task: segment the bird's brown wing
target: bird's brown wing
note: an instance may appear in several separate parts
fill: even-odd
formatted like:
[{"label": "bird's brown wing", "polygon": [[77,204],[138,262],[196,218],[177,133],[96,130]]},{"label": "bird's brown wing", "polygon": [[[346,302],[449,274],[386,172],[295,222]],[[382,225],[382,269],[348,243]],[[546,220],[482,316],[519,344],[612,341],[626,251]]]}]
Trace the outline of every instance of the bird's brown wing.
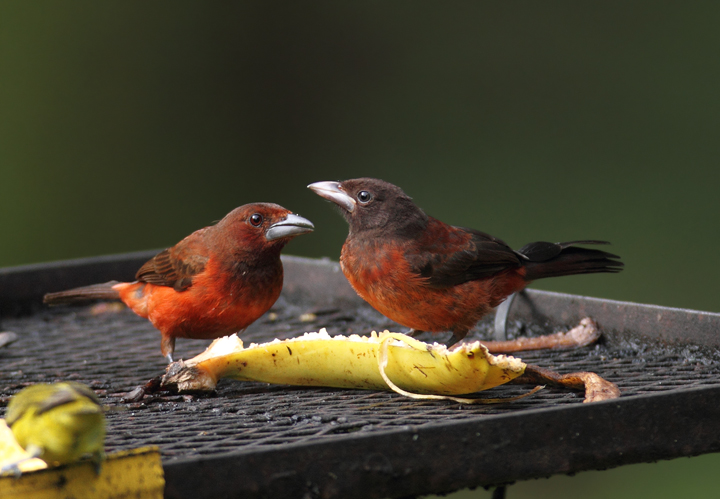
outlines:
[{"label": "bird's brown wing", "polygon": [[179,292],[189,288],[192,284],[193,277],[203,271],[209,258],[207,248],[204,242],[203,233],[207,228],[195,232],[181,241],[176,245],[161,252],[143,265],[136,274],[136,280],[152,284],[172,287]]},{"label": "bird's brown wing", "polygon": [[437,288],[445,288],[471,281],[491,276],[507,269],[521,266],[521,257],[501,240],[479,231],[457,227],[452,227],[452,243],[445,237],[441,236],[420,248],[413,248],[405,254],[413,270],[422,277],[426,278],[427,285]]}]

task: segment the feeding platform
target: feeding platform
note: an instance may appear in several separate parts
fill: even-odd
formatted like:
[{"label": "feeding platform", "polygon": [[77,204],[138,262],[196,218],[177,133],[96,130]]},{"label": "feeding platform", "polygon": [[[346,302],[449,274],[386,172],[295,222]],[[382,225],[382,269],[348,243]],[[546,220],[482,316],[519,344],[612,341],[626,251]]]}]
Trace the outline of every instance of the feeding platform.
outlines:
[{"label": "feeding platform", "polygon": [[[530,290],[516,297],[509,315],[509,336],[538,335],[570,329],[586,316],[596,320],[604,336],[598,344],[569,351],[537,351],[517,354],[523,361],[562,373],[591,371],[620,386],[621,398],[583,405],[583,393],[548,387],[531,396],[505,404],[465,405],[450,401],[412,400],[392,392],[302,387],[221,380],[215,394],[198,396],[154,394],[132,403],[125,395],[163,372],[167,363],[159,353],[160,335],[148,321],[123,308],[101,305],[47,308],[40,304],[43,293],[110,280],[132,280],[136,270],[155,253],[138,253],[0,269],[0,330],[16,332],[18,340],[0,350],[0,413],[11,396],[30,383],[75,380],[91,386],[107,407],[107,452],[155,445],[160,448],[168,498],[225,497],[403,497],[509,483],[514,481],[720,451],[720,314],[707,313]],[[331,335],[405,330],[379,314],[354,294],[335,262],[284,256],[285,280],[284,292],[274,307],[240,336],[246,343],[288,338],[325,328]],[[178,339],[175,358],[190,358],[203,351],[210,341]],[[495,398],[514,397],[527,391],[527,387],[504,385],[479,395]],[[470,333],[469,339],[492,339],[492,316]]]}]

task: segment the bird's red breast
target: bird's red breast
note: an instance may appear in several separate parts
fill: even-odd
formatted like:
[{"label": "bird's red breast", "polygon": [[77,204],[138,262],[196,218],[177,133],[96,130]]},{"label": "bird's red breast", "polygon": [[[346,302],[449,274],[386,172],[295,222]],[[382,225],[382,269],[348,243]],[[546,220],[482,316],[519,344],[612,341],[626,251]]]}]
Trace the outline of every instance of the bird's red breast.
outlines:
[{"label": "bird's red breast", "polygon": [[391,239],[353,237],[348,239],[343,246],[340,261],[343,272],[351,285],[359,295],[382,314],[405,326],[421,331],[439,332],[459,329],[470,329],[484,315],[504,300],[508,295],[525,287],[524,269],[520,267],[505,270],[485,279],[471,280],[450,286],[431,286],[429,276],[422,276],[422,269],[412,265],[413,260],[429,261],[422,256],[431,250],[436,263],[451,259],[467,245],[469,237],[466,232],[447,230],[449,226],[440,222],[433,231],[425,231],[419,239],[399,241]]}]

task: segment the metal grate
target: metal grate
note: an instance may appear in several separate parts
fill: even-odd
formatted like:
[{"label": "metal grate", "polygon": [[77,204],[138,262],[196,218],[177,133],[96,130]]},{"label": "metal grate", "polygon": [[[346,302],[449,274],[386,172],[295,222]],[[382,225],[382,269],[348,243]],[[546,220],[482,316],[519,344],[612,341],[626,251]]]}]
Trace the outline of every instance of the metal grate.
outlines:
[{"label": "metal grate", "polygon": [[[0,270],[0,330],[15,331],[21,339],[0,351],[0,414],[11,396],[28,384],[73,379],[91,385],[108,408],[108,451],[158,444],[164,460],[167,497],[396,497],[452,491],[457,489],[687,455],[720,451],[720,406],[713,402],[720,396],[720,315],[532,291],[513,305],[510,335],[534,335],[568,329],[586,315],[597,319],[605,336],[598,345],[565,352],[530,352],[519,355],[524,361],[561,372],[592,371],[619,385],[623,394],[619,400],[584,405],[582,394],[550,388],[509,404],[467,406],[447,401],[417,401],[389,392],[292,387],[221,380],[216,394],[198,397],[170,395],[148,397],[137,403],[127,403],[122,396],[164,371],[166,364],[159,352],[159,334],[149,323],[126,309],[115,310],[102,306],[48,309],[37,305],[42,292],[112,279],[128,279],[151,254],[141,253]],[[356,298],[333,262],[287,257],[284,293],[272,311],[242,333],[245,343],[292,337],[324,327],[332,334],[368,333],[372,330],[402,330]],[[188,358],[202,351],[209,341],[179,339],[175,355]],[[501,386],[478,395],[482,397],[512,397],[528,390],[520,386]],[[470,338],[490,338],[491,321],[482,322]]]},{"label": "metal grate", "polygon": [[[107,449],[111,451],[152,444],[160,447],[165,462],[182,457],[221,455],[244,449],[317,441],[351,433],[364,434],[383,430],[427,426],[482,417],[491,414],[517,413],[529,409],[581,403],[583,394],[547,388],[533,396],[507,404],[467,406],[445,401],[416,401],[388,392],[289,387],[221,380],[216,396],[151,396],[139,403],[124,403],[122,396],[163,371],[166,363],[159,353],[159,333],[147,322],[128,310],[97,312],[104,307],[42,309],[31,316],[3,319],[3,328],[20,334],[21,340],[0,352],[3,407],[11,395],[28,384],[73,379],[94,387],[109,408]],[[562,372],[593,371],[620,385],[623,397],[704,386],[719,386],[720,362],[716,353],[696,348],[657,348],[650,350],[643,344],[628,344],[612,347],[602,344],[573,351],[527,353],[520,356],[524,361]],[[366,333],[374,329],[401,329],[365,305],[350,309],[305,309],[281,299],[272,311],[242,334],[245,342],[291,337],[326,326],[331,334]],[[208,341],[179,340],[177,354],[187,358],[202,351]],[[509,397],[527,391],[527,387],[505,386],[486,392],[480,396]],[[471,336],[482,337],[490,324],[484,322]],[[516,320],[513,332],[532,329]]]}]

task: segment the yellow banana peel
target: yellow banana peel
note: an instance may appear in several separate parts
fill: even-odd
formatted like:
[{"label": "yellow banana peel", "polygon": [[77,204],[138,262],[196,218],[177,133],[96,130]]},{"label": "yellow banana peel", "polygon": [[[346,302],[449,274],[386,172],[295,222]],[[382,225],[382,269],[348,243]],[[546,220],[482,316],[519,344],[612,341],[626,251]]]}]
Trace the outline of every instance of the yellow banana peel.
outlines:
[{"label": "yellow banana peel", "polygon": [[464,343],[450,350],[440,344],[428,344],[399,333],[384,332],[380,333],[372,332],[370,336],[331,336],[322,328],[318,333],[308,333],[296,338],[249,345],[246,349],[241,339],[234,335],[217,339],[201,354],[187,361],[179,361],[170,365],[161,383],[165,386],[176,386],[179,392],[212,391],[220,378],[294,385],[383,390],[391,389],[408,396],[424,398],[450,398],[462,402],[477,402],[477,399],[457,399],[452,396],[473,393],[503,384],[523,374],[526,365],[519,359],[503,355],[492,355],[481,342]]}]

